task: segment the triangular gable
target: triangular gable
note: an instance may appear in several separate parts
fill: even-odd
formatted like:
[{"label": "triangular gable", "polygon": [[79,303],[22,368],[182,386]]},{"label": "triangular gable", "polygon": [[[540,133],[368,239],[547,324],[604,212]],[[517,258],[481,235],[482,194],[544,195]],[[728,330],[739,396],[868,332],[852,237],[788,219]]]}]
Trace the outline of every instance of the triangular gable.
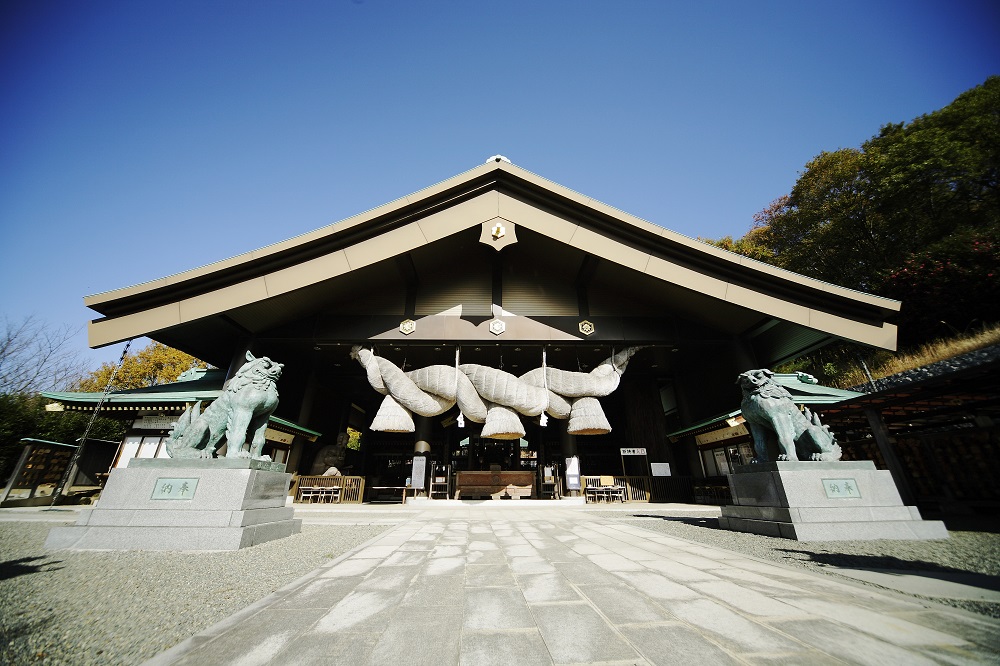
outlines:
[{"label": "triangular gable", "polygon": [[884,319],[900,308],[898,302],[824,283],[710,246],[640,219],[501,161],[489,162],[429,188],[354,217],[301,236],[210,265],[143,284],[87,297],[84,304],[106,316],[89,325],[90,345],[97,347],[218,316],[236,308],[282,297],[409,252],[474,227],[491,228],[497,224],[526,229],[583,252],[646,275],[669,285],[676,285],[703,295],[708,299],[750,309],[780,321],[873,346],[895,349],[896,329]]}]

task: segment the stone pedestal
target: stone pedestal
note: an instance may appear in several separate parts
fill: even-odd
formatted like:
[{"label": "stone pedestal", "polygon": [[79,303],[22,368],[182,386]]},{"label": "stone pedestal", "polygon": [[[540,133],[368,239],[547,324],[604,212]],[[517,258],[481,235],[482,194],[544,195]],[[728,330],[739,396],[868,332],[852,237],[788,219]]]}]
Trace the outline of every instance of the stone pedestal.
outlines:
[{"label": "stone pedestal", "polygon": [[302,521],[293,518],[293,508],[285,506],[292,475],[284,473],[284,464],[236,459],[190,460],[180,459],[134,459],[127,468],[113,470],[97,504],[82,511],[75,526],[52,528],[45,544],[48,549],[125,550],[235,550],[299,533]]},{"label": "stone pedestal", "polygon": [[922,520],[917,508],[904,505],[889,471],[876,469],[872,461],[836,462],[771,462],[740,466],[728,477],[734,505],[723,506],[719,524],[726,529],[804,541],[900,539],[905,540],[943,539],[949,536],[942,522]]}]

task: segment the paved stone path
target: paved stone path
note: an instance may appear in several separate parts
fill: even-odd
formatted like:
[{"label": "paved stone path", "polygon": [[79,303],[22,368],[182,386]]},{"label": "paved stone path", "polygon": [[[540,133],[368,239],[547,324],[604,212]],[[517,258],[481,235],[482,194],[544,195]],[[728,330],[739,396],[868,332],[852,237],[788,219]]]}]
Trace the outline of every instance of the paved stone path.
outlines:
[{"label": "paved stone path", "polygon": [[154,659],[147,664],[278,664],[497,665],[600,664],[972,664],[1000,662],[1000,622],[798,569],[763,562],[736,553],[660,534],[573,508],[537,509],[495,504],[406,511],[397,527]]}]

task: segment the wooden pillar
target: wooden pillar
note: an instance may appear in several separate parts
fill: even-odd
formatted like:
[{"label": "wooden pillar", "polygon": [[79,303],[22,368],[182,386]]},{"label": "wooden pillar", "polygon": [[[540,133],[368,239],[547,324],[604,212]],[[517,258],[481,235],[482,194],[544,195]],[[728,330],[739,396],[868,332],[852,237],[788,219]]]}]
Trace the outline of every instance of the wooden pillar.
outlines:
[{"label": "wooden pillar", "polygon": [[887,426],[878,409],[869,406],[865,411],[875,440],[884,459],[905,505],[914,505],[916,501],[908,476],[892,445],[892,440]]},{"label": "wooden pillar", "polygon": [[627,424],[627,435],[631,446],[635,448],[646,448],[653,461],[670,463],[672,469],[677,469],[673,453],[667,441],[666,421],[656,381],[648,378],[622,381],[621,389],[624,398]]}]

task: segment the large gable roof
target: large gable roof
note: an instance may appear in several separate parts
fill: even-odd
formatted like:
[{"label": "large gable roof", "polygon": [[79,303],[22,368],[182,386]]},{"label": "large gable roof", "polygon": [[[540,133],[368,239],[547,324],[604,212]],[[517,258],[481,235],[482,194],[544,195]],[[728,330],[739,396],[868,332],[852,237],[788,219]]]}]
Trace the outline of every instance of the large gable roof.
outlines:
[{"label": "large gable roof", "polygon": [[225,325],[252,334],[246,322],[236,322],[226,314],[264,303],[278,304],[290,314],[302,308],[308,289],[488,223],[510,223],[567,247],[647,277],[666,288],[680,288],[704,300],[704,307],[732,305],[761,315],[756,334],[762,335],[778,324],[889,349],[895,348],[896,328],[885,320],[900,308],[899,302],[821,282],[722,250],[648,222],[549,181],[506,161],[490,161],[448,180],[356,216],[303,235],[203,267],[140,284],[86,297],[84,304],[104,316],[89,323],[90,345],[98,347],[145,334],[197,352],[196,338]]}]

